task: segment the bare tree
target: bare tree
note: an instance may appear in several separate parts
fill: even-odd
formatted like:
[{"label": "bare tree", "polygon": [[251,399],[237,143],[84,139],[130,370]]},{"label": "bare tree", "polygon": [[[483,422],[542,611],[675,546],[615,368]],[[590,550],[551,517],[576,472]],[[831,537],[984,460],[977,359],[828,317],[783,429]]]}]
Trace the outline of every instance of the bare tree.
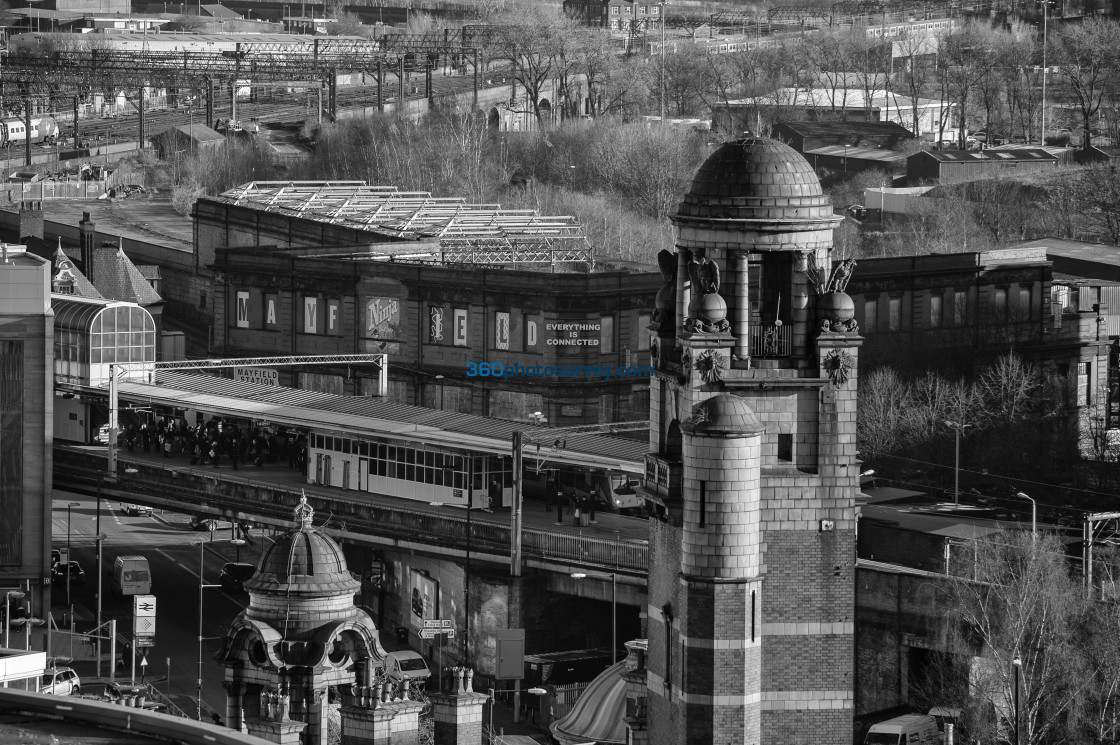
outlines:
[{"label": "bare tree", "polygon": [[1061,543],[1045,534],[1034,537],[1027,531],[1002,531],[987,539],[976,540],[973,552],[966,551],[946,582],[944,598],[939,601],[938,612],[945,616],[943,647],[969,674],[956,678],[957,699],[966,704],[970,736],[989,742],[1016,726],[1014,693],[1018,677],[1018,727],[1023,745],[1064,742],[1091,682],[1081,633],[1088,609],[1084,593],[1070,575]]},{"label": "bare tree", "polygon": [[1065,81],[1082,118],[1083,136],[1083,149],[1088,150],[1091,146],[1093,117],[1099,113],[1105,96],[1115,91],[1120,78],[1120,26],[1115,21],[1091,16],[1081,23],[1064,26],[1055,43],[1060,72]]},{"label": "bare tree", "polygon": [[1102,232],[1106,233],[1114,245],[1120,246],[1120,173],[1115,165],[1103,164],[1086,169],[1081,180],[1078,197],[1082,207],[1082,213]]}]

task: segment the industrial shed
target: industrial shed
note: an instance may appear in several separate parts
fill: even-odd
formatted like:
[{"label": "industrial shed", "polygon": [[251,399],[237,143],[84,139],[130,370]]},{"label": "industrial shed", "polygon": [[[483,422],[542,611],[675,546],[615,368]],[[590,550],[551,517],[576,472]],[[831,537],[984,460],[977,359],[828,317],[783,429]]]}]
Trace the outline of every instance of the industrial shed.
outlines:
[{"label": "industrial shed", "polygon": [[1059,158],[1041,148],[1028,148],[1014,151],[990,150],[971,152],[958,150],[924,151],[912,155],[907,159],[906,168],[907,186],[917,186],[934,182],[951,183],[992,177],[1008,172],[1024,173],[1058,168]]}]

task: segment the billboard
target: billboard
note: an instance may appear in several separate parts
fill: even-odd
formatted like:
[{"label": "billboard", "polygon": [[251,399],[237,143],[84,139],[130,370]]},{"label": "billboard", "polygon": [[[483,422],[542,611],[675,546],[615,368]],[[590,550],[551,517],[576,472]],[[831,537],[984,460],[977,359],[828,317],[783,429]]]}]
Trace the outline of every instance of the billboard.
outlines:
[{"label": "billboard", "polygon": [[425,620],[434,620],[438,619],[437,597],[438,583],[416,569],[410,569],[409,597],[410,617],[413,627],[422,628]]}]

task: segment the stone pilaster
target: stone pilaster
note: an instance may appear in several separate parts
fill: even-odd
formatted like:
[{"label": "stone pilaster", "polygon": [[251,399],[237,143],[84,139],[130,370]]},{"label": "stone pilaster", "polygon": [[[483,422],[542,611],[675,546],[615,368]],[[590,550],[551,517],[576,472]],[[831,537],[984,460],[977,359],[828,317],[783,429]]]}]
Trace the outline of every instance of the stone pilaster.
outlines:
[{"label": "stone pilaster", "polygon": [[248,719],[244,721],[248,728],[249,734],[280,745],[300,745],[301,733],[305,727],[305,723],[292,720],[270,720]]},{"label": "stone pilaster", "polygon": [[389,721],[391,744],[396,745],[418,745],[419,739],[419,717],[424,707],[421,703],[409,700],[402,700],[383,705],[383,708],[393,711],[393,718]]},{"label": "stone pilaster", "polygon": [[432,705],[435,724],[434,739],[436,745],[478,745],[482,740],[485,703],[489,700],[487,695],[473,692],[461,692],[452,694],[430,694],[429,699]]},{"label": "stone pilaster", "polygon": [[391,738],[390,722],[395,715],[394,711],[386,707],[378,707],[355,705],[341,707],[341,745],[389,745]]}]

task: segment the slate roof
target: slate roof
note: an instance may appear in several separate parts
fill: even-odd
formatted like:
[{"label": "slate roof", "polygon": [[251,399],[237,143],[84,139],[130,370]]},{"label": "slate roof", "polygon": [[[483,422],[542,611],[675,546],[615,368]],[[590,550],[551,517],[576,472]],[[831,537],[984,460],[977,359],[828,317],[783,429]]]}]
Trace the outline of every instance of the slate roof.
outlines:
[{"label": "slate roof", "polygon": [[81,271],[70,257],[66,255],[59,240],[57,249],[52,259],[52,279],[57,278],[61,267],[73,283],[73,295],[83,298],[92,299],[103,299],[102,295]]},{"label": "slate roof", "polygon": [[187,124],[172,127],[156,135],[156,137],[175,136],[182,136],[199,143],[203,143],[213,141],[225,141],[225,136],[202,124]]},{"label": "slate roof", "polygon": [[1058,157],[1040,147],[1032,147],[1013,150],[998,150],[994,148],[982,151],[942,150],[933,150],[923,151],[915,155],[927,155],[942,162],[1015,161],[1057,161]]},{"label": "slate roof", "polygon": [[92,273],[94,286],[107,298],[120,301],[133,302],[143,307],[164,303],[163,299],[152,287],[144,276],[125,255],[122,246],[117,248],[99,247],[94,250],[92,259],[93,269]]},{"label": "slate roof", "polygon": [[784,128],[806,137],[853,135],[884,137],[913,138],[913,132],[894,122],[831,121],[783,121],[775,124],[775,129]]},{"label": "slate roof", "polygon": [[146,280],[157,280],[162,279],[159,265],[136,265],[137,269]]}]

